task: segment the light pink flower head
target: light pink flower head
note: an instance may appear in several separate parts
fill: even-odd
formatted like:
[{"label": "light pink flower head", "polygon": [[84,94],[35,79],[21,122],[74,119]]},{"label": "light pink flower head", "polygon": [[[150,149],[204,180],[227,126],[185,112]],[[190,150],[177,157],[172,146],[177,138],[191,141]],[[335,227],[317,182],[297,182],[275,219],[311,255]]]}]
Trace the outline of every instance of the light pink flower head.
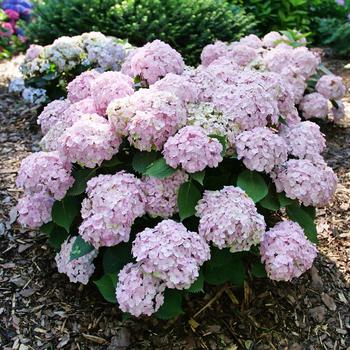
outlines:
[{"label": "light pink flower head", "polygon": [[44,50],[43,46],[39,45],[31,44],[27,50],[25,56],[25,61],[31,61],[38,57],[43,51]]},{"label": "light pink flower head", "polygon": [[51,221],[51,212],[54,200],[51,196],[44,192],[30,194],[26,194],[18,200],[17,209],[19,215],[18,222],[24,227],[28,227],[32,229],[38,228],[42,225]]},{"label": "light pink flower head", "polygon": [[91,88],[92,84],[100,74],[100,73],[95,70],[90,70],[84,72],[78,76],[68,84],[67,89],[67,96],[69,100],[73,103],[77,102],[86,98],[91,97]]},{"label": "light pink flower head", "polygon": [[70,101],[66,100],[55,100],[46,106],[38,117],[38,123],[41,127],[43,134],[45,134],[57,123],[62,120],[64,120],[62,116],[64,112],[70,105]]},{"label": "light pink flower head", "polygon": [[305,272],[312,267],[313,262],[317,255],[317,250],[314,244],[307,240],[301,227],[296,223],[292,221],[284,221],[277,224],[263,235],[261,240],[260,251],[262,261],[265,265],[265,268],[270,279],[278,281],[289,281],[296,277],[300,277]]},{"label": "light pink flower head", "polygon": [[345,94],[346,90],[345,86],[342,82],[342,78],[338,76],[332,75],[323,75],[319,80],[316,85],[316,91],[323,95],[326,98],[332,100],[339,100],[343,98]]},{"label": "light pink flower head", "polygon": [[61,157],[58,152],[38,152],[30,155],[22,161],[16,182],[17,186],[22,188],[27,192],[32,193],[45,192],[51,195],[58,200],[62,199],[65,195],[67,191],[74,183],[74,179],[71,175],[71,164]]},{"label": "light pink flower head", "polygon": [[238,159],[243,159],[243,163],[249,170],[264,171],[267,173],[271,172],[274,167],[283,163],[287,160],[288,155],[287,150],[287,145],[283,138],[274,133],[269,129],[265,127],[259,127],[251,130],[243,132],[236,137],[236,148]]},{"label": "light pink flower head", "polygon": [[258,56],[257,50],[245,44],[239,43],[234,43],[229,46],[229,47],[228,51],[225,56],[226,56],[233,59],[238,65],[242,66],[246,66],[257,58]]},{"label": "light pink flower head", "polygon": [[176,168],[181,165],[182,169],[190,173],[204,170],[207,166],[212,168],[217,166],[223,159],[221,154],[223,147],[217,139],[208,137],[204,129],[198,126],[187,126],[183,128],[176,134],[168,139],[164,146],[163,154],[167,164],[174,168]]},{"label": "light pink flower head", "polygon": [[55,258],[57,266],[59,272],[66,274],[71,282],[76,283],[88,284],[90,278],[94,272],[95,268],[93,261],[98,255],[98,251],[95,249],[84,255],[78,258],[71,261],[70,258],[72,249],[75,241],[77,237],[68,238],[61,246],[61,249]]},{"label": "light pink flower head", "polygon": [[315,72],[320,62],[320,57],[315,53],[311,51],[306,47],[298,47],[293,49],[291,53],[292,63],[298,73],[307,79],[311,77]]},{"label": "light pink flower head", "polygon": [[124,97],[128,95],[132,95],[134,93],[133,84],[133,80],[125,74],[118,72],[109,71],[101,74],[92,82],[91,89],[92,96],[94,100],[95,106],[98,114],[103,115],[106,113],[107,106],[112,100]]},{"label": "light pink flower head", "polygon": [[243,44],[255,49],[259,49],[262,47],[263,43],[259,37],[253,34],[250,34],[240,39],[239,43]]},{"label": "light pink flower head", "polygon": [[123,136],[127,136],[130,143],[137,149],[149,151],[156,149],[161,150],[167,139],[186,123],[186,110],[182,101],[173,94],[165,91],[159,91],[156,89],[141,89],[131,96],[118,100],[113,101],[108,108],[108,117],[116,133]]},{"label": "light pink flower head", "polygon": [[300,104],[299,107],[302,112],[303,117],[306,119],[314,118],[318,118],[322,119],[326,118],[329,112],[328,101],[325,97],[319,93],[315,92],[307,95],[305,95]]},{"label": "light pink flower head", "polygon": [[182,74],[185,65],[181,55],[169,45],[159,40],[155,40],[152,42],[148,43],[142,47],[137,49],[130,55],[126,59],[122,67],[122,72],[133,78],[139,76],[141,80],[146,81],[149,85],[153,84],[168,73]]},{"label": "light pink flower head", "polygon": [[278,192],[284,191],[289,198],[300,200],[305,206],[322,206],[328,204],[331,200],[335,192],[337,184],[337,178],[332,169],[322,162],[322,157],[317,157],[317,165],[307,159],[293,159],[289,160],[282,166],[278,168],[271,174]]},{"label": "light pink flower head", "polygon": [[221,249],[227,247],[233,252],[250,250],[251,246],[258,244],[262,235],[265,230],[265,224],[264,217],[258,213],[254,203],[247,195],[246,193],[239,188],[232,186],[227,186],[219,191],[205,191],[203,197],[198,203],[196,207],[196,216],[200,217],[199,228],[199,234],[205,238],[209,242],[213,242],[214,245]]},{"label": "light pink flower head", "polygon": [[214,44],[210,44],[204,47],[200,56],[202,65],[205,67],[209,66],[210,64],[218,58],[225,55],[228,51],[228,47],[224,42],[220,41],[216,41]]},{"label": "light pink flower head", "polygon": [[79,164],[82,166],[90,168],[101,165],[102,161],[111,159],[114,154],[116,154],[121,143],[121,139],[113,131],[108,121],[104,118],[96,114],[85,114],[69,128],[65,131],[60,140],[60,145],[59,150],[70,162]]},{"label": "light pink flower head", "polygon": [[271,48],[276,46],[278,42],[279,41],[283,39],[282,35],[279,33],[275,31],[273,31],[268,33],[263,37],[262,42],[264,47]]},{"label": "light pink flower head", "polygon": [[112,175],[100,175],[88,181],[86,190],[87,196],[82,203],[81,213],[83,221],[79,228],[80,235],[88,242],[97,248],[101,246],[112,246],[122,242],[128,242],[132,224],[137,217],[144,215],[146,199],[144,194],[141,189],[141,181],[131,174],[122,171]]},{"label": "light pink flower head", "polygon": [[132,253],[138,262],[142,263],[143,270],[147,273],[151,273],[165,282],[168,288],[185,289],[189,287],[198,278],[200,266],[206,261],[210,259],[210,253],[209,246],[202,237],[195,232],[188,231],[183,224],[170,220],[164,220],[153,228],[147,228],[143,231],[137,234],[135,241],[133,242]]},{"label": "light pink flower head", "polygon": [[312,160],[314,159],[315,155],[322,153],[326,146],[324,135],[322,134],[318,125],[309,121],[305,121],[300,123],[286,127],[281,128],[280,136],[285,140],[288,146],[288,152],[292,155],[299,158],[304,158]]},{"label": "light pink flower head", "polygon": [[177,196],[180,186],[188,180],[188,175],[182,171],[177,171],[172,175],[166,178],[162,179],[147,176],[142,179],[142,189],[146,196],[146,211],[149,215],[154,216],[159,216],[165,218],[171,217],[178,212],[177,200]]},{"label": "light pink flower head", "polygon": [[118,282],[116,290],[116,296],[119,307],[123,312],[127,312],[136,317],[143,315],[150,316],[157,311],[164,302],[164,298],[163,293],[165,289],[165,284],[160,280],[149,274],[144,272],[142,268],[142,264],[136,264],[128,263],[119,273],[118,278]]}]

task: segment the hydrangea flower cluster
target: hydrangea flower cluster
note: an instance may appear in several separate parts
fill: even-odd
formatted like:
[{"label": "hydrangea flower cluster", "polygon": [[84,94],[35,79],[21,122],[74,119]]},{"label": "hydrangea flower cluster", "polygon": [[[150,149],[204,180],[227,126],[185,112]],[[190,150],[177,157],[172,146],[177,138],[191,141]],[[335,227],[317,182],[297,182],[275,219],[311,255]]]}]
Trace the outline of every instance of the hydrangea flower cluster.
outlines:
[{"label": "hydrangea flower cluster", "polygon": [[304,96],[304,97],[301,102],[299,107],[302,112],[305,119],[316,118],[325,119],[329,113],[328,100],[319,93],[315,92]]},{"label": "hydrangea flower cluster", "polygon": [[223,147],[217,139],[208,136],[203,128],[198,126],[187,126],[183,128],[176,134],[168,139],[165,143],[163,153],[166,163],[172,167],[176,168],[181,165],[182,169],[190,173],[201,171],[207,167],[217,167],[222,160],[222,155]]},{"label": "hydrangea flower cluster", "polygon": [[300,200],[305,205],[320,206],[328,204],[335,192],[337,183],[337,178],[332,169],[319,161],[315,164],[311,161],[307,159],[291,159],[280,167],[276,169],[272,176],[278,192],[285,191],[287,197]]},{"label": "hydrangea flower cluster", "polygon": [[287,145],[283,138],[274,133],[269,129],[265,127],[259,127],[248,131],[243,132],[237,136],[236,143],[236,148],[238,159],[242,159],[245,166],[249,169],[268,173],[272,171],[274,167],[280,165],[286,161],[288,157],[287,149]]},{"label": "hydrangea flower cluster", "polygon": [[142,47],[134,50],[127,57],[122,66],[122,72],[132,77],[132,78],[139,77],[143,81],[150,85],[153,84],[168,73],[182,74],[184,67],[184,62],[180,54],[169,45],[159,40],[155,40],[152,42],[148,43]]},{"label": "hydrangea flower cluster", "polygon": [[90,70],[85,72],[84,72],[77,77],[67,85],[67,94],[68,100],[74,103],[92,96],[91,87],[92,89],[92,84],[100,74],[97,70]]},{"label": "hydrangea flower cluster", "polygon": [[174,174],[166,178],[162,179],[146,176],[142,180],[142,189],[146,196],[146,205],[145,209],[148,214],[155,217],[158,216],[165,218],[171,217],[178,212],[177,200],[177,196],[180,186],[188,180],[188,176],[185,172],[181,171],[176,171]]},{"label": "hydrangea flower cluster", "polygon": [[314,244],[309,241],[305,236],[302,228],[297,223],[290,221],[284,221],[278,223],[263,235],[261,241],[260,250],[262,261],[265,265],[267,273],[270,279],[278,281],[289,281],[294,278],[299,277],[307,270],[311,268],[313,262],[317,255],[317,250]]},{"label": "hydrangea flower cluster", "polygon": [[76,237],[72,237],[67,239],[62,245],[60,251],[55,258],[57,266],[59,272],[66,274],[69,278],[70,282],[77,283],[77,282],[81,283],[85,285],[88,284],[90,278],[94,272],[95,268],[93,261],[98,255],[98,251],[95,249],[91,251],[83,256],[73,260],[70,259],[71,252],[75,241],[76,241]]},{"label": "hydrangea flower cluster", "polygon": [[113,155],[117,153],[121,142],[120,138],[114,134],[110,125],[104,118],[96,114],[89,115],[85,114],[71,127],[67,129],[61,137],[59,150],[70,162],[79,164],[84,167],[93,168],[97,165],[101,165],[103,160],[110,160]]},{"label": "hydrangea flower cluster", "polygon": [[85,241],[90,242],[94,247],[98,248],[102,246],[112,246],[122,242],[127,242],[129,238],[131,227],[135,219],[145,213],[145,196],[141,189],[141,181],[131,174],[121,171],[114,175],[100,175],[88,181],[86,190],[87,198],[83,199],[81,213],[83,221],[79,228],[79,233]]},{"label": "hydrangea flower cluster", "polygon": [[145,272],[152,274],[156,277],[164,281],[168,288],[185,289],[189,287],[197,278],[199,274],[199,268],[204,262],[210,259],[210,255],[209,246],[202,237],[195,232],[188,231],[183,224],[170,220],[164,220],[152,229],[148,228],[138,234],[133,243],[132,252],[137,262],[142,263],[142,267]]},{"label": "hydrangea flower cluster", "polygon": [[203,197],[198,203],[196,207],[196,214],[200,219],[198,230],[200,235],[204,237],[206,241],[211,242],[220,249],[227,247],[233,252],[250,250],[251,246],[258,244],[262,235],[265,231],[265,224],[264,217],[258,213],[254,203],[242,189],[232,186],[225,186],[221,191],[205,191]]},{"label": "hydrangea flower cluster", "polygon": [[316,85],[316,90],[326,98],[330,100],[339,100],[343,98],[345,94],[346,90],[345,86],[342,82],[342,78],[338,76],[328,75],[323,75],[318,81]]}]

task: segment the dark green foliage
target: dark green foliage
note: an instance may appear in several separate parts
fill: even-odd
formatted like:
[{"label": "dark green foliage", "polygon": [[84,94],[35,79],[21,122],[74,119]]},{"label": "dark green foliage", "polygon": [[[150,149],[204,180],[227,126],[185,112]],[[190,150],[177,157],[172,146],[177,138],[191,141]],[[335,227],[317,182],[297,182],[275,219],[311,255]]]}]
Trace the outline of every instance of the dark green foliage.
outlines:
[{"label": "dark green foliage", "polygon": [[160,39],[168,43],[183,55],[189,65],[198,61],[201,50],[206,45],[218,39],[226,41],[232,41],[251,31],[255,23],[254,16],[245,12],[243,8],[234,3],[222,0],[123,0],[46,0],[37,5],[34,11],[35,20],[28,27],[27,32],[31,40],[43,44],[49,44],[58,37],[64,35],[74,35],[92,31],[100,31],[105,34],[128,40],[133,45],[140,46],[155,39]]}]

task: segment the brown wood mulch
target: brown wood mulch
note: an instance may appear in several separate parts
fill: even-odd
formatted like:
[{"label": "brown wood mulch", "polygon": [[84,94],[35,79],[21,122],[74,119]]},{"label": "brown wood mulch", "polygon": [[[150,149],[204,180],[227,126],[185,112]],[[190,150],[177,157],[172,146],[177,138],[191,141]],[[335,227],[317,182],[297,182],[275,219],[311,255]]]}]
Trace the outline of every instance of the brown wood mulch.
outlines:
[{"label": "brown wood mulch", "polygon": [[[327,136],[328,146],[326,157],[339,176],[339,185],[332,206],[318,210],[317,220],[320,237],[319,255],[313,268],[299,280],[291,283],[277,283],[265,280],[247,281],[244,290],[235,290],[227,287],[207,289],[206,294],[198,294],[185,302],[185,314],[175,321],[167,322],[150,319],[131,320],[123,321],[117,309],[103,301],[93,286],[81,286],[69,283],[66,277],[57,273],[53,257],[53,250],[47,246],[45,236],[36,232],[23,230],[15,223],[16,212],[12,209],[19,195],[15,185],[16,174],[20,161],[31,152],[38,150],[39,132],[36,123],[36,109],[24,104],[19,97],[8,94],[4,88],[0,92],[0,257],[0,349],[6,350],[77,349],[104,349],[108,350],[145,349],[224,349],[231,350],[244,349],[337,350],[350,349],[350,139],[350,114],[341,126],[324,123],[321,127]],[[344,69],[344,62],[332,61],[327,64],[342,75],[350,88],[350,70]],[[347,95],[347,107],[350,113],[350,96]],[[7,66],[1,65],[0,72],[7,72]]]}]

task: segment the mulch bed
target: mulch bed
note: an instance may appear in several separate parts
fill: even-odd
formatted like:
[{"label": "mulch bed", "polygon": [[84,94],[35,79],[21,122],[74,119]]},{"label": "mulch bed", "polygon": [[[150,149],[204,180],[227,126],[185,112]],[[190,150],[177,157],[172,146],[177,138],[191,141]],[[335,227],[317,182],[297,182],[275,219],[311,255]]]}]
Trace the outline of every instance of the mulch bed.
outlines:
[{"label": "mulch bed", "polygon": [[[16,212],[12,209],[20,193],[15,186],[16,173],[21,160],[30,153],[38,150],[40,135],[36,122],[37,109],[24,104],[18,96],[8,94],[4,86],[0,91],[0,162],[1,166],[0,175],[0,348],[5,350],[78,349],[105,349],[110,350],[135,349],[225,349],[229,350],[244,349],[280,349],[307,350],[330,349],[337,350],[350,349],[350,139],[350,114],[340,127],[329,123],[322,124],[322,129],[327,138],[326,158],[339,177],[339,185],[332,206],[318,210],[317,220],[320,237],[319,255],[313,268],[299,280],[291,283],[277,283],[265,280],[247,281],[243,290],[236,290],[228,286],[207,289],[205,294],[199,294],[184,302],[185,314],[177,320],[166,322],[153,319],[123,320],[116,307],[103,301],[94,286],[82,286],[71,284],[65,276],[57,273],[53,257],[55,252],[46,244],[46,235],[21,229],[15,222]],[[329,60],[328,65],[344,78],[350,88],[350,71],[343,68],[345,62]],[[9,71],[3,63],[0,68],[0,73]],[[347,108],[350,109],[350,97],[346,96]]]}]

